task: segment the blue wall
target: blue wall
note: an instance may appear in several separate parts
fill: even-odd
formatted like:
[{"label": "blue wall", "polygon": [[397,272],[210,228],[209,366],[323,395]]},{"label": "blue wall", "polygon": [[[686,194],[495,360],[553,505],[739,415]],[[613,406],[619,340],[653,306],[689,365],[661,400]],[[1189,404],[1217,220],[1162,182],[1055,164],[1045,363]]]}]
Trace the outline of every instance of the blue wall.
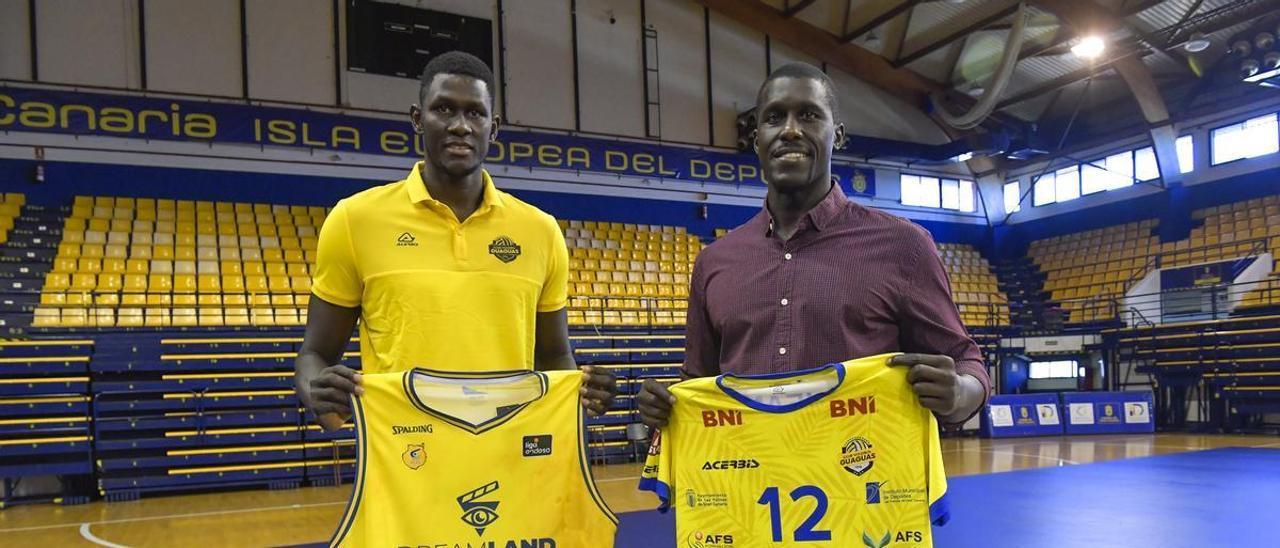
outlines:
[{"label": "blue wall", "polygon": [[[313,205],[331,205],[343,197],[380,183],[376,181],[313,176],[269,174],[157,167],[55,162],[45,162],[45,183],[32,183],[36,161],[0,160],[0,190],[27,193],[29,203],[57,206],[69,205],[75,195],[101,195]],[[759,211],[759,206],[748,207],[708,204],[708,219],[701,219],[699,203],[519,190],[510,192],[558,218],[609,221],[628,223],[685,226],[695,234],[710,236],[716,228],[731,228],[740,225]],[[979,243],[988,238],[987,226],[924,221],[919,223],[931,232],[938,242]]]}]

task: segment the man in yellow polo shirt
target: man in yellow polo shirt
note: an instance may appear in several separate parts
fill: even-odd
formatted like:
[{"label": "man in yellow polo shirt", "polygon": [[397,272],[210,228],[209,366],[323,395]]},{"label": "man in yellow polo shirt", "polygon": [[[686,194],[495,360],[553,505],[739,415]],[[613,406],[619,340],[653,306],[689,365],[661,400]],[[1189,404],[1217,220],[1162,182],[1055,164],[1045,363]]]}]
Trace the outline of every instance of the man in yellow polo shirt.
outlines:
[{"label": "man in yellow polo shirt", "polygon": [[[451,52],[432,59],[423,71],[419,105],[410,107],[412,126],[421,137],[425,155],[404,180],[363,191],[339,202],[324,223],[320,234],[305,338],[295,363],[296,385],[300,398],[328,430],[338,428],[350,415],[349,394],[361,392],[359,373],[340,363],[350,335],[359,318],[362,371],[373,373],[399,371],[414,367],[464,371],[572,369],[576,366],[569,343],[566,314],[568,255],[562,233],[553,217],[497,189],[481,164],[500,121],[492,114],[493,74],[484,63],[470,54]],[[583,366],[582,404],[590,413],[605,413],[617,390],[612,372]]]}]

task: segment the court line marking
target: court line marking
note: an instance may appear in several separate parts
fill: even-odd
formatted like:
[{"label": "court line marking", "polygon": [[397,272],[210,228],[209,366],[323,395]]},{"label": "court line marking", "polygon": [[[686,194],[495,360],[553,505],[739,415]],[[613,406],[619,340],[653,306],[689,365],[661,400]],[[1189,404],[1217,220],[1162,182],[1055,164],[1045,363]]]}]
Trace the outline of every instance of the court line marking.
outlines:
[{"label": "court line marking", "polygon": [[110,548],[129,548],[125,546],[109,542],[94,535],[90,529],[90,523],[82,523],[79,529],[80,535],[86,540],[92,543]]},{"label": "court line marking", "polygon": [[267,511],[286,510],[313,507],[347,505],[348,501],[334,501],[332,502],[282,505],[267,507],[247,508],[243,509],[150,516],[93,521],[81,523],[76,522],[4,529],[0,529],[0,533],[18,532],[51,529],[91,525],[126,523],[172,519],[190,518]]},{"label": "court line marking", "polygon": [[1010,451],[997,451],[989,449],[973,448],[950,448],[942,452],[975,452],[999,455],[1007,454],[1008,455],[1036,458],[1056,462],[1060,462],[1075,465],[1082,464],[1079,462],[1068,459],[1059,457],[1056,458],[1043,455]]},{"label": "court line marking", "polygon": [[630,481],[635,481],[640,479],[640,476],[635,476],[631,477],[612,478],[604,479],[600,479],[594,480],[596,484],[603,483],[615,482]]}]

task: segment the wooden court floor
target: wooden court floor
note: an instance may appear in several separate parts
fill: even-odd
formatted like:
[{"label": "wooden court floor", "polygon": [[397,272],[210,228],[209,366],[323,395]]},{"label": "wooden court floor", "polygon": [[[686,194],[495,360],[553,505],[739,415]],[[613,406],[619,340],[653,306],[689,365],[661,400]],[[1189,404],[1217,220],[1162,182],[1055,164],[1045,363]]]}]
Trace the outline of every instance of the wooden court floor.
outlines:
[{"label": "wooden court floor", "polygon": [[[80,506],[34,505],[0,509],[0,546],[188,546],[277,546],[327,541],[343,510],[351,488],[349,484],[338,487],[309,488],[281,491],[258,490],[179,496],[156,496],[132,502],[116,503],[97,502]],[[948,476],[963,476],[1035,468],[1073,465],[1225,447],[1280,447],[1280,438],[1269,436],[1234,436],[1159,434],[1007,439],[943,439],[943,450]],[[602,466],[593,470],[599,487],[611,507],[618,513],[654,509],[656,499],[635,489],[639,465]]]}]

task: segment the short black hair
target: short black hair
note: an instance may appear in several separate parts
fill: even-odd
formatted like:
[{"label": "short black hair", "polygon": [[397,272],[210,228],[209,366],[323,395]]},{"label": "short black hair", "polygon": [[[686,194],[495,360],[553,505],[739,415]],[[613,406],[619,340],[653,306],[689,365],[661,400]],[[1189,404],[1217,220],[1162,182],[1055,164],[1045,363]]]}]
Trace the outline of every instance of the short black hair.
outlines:
[{"label": "short black hair", "polygon": [[422,71],[419,98],[420,102],[425,102],[425,97],[428,89],[435,77],[440,74],[450,74],[466,76],[478,79],[485,83],[490,97],[491,109],[495,91],[495,85],[493,72],[486,63],[474,55],[460,51],[450,51],[435,57],[428,62]]},{"label": "short black hair", "polygon": [[839,105],[834,84],[828,75],[819,68],[807,63],[799,62],[786,64],[773,70],[762,84],[757,93],[757,106],[759,106],[761,97],[765,88],[774,80],[781,78],[813,79],[819,82],[825,91],[827,103],[834,119],[839,121]]}]

